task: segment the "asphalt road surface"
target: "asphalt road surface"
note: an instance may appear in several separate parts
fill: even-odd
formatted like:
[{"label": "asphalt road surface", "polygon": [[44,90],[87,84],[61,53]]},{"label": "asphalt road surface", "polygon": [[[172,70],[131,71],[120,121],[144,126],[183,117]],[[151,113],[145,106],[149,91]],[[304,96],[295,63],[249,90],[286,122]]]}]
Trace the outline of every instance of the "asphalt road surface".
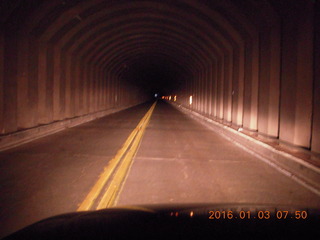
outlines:
[{"label": "asphalt road surface", "polygon": [[[140,146],[116,200],[116,206],[125,205],[170,203],[261,203],[300,205],[312,207],[320,207],[320,197],[268,165],[197,122],[168,104],[160,101],[157,104],[141,141]],[[135,107],[40,139],[0,153],[0,238],[18,229],[41,219],[62,213],[76,211],[79,206],[98,179],[100,174],[121,147],[133,130],[150,107],[152,103],[147,103]]]}]

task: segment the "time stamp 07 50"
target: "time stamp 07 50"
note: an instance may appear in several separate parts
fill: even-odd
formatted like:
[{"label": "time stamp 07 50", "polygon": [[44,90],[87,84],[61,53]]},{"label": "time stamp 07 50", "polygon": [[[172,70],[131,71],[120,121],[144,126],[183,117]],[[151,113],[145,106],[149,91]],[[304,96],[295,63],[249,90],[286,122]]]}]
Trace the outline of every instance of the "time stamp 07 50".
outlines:
[{"label": "time stamp 07 50", "polygon": [[253,211],[233,211],[215,210],[211,210],[213,211],[209,211],[209,218],[210,220],[229,219],[242,219],[246,220],[251,219],[262,219],[260,220],[267,219],[307,219],[308,217],[308,212],[304,210],[294,211],[279,210],[274,212],[269,211],[265,210],[257,211],[251,212]]}]

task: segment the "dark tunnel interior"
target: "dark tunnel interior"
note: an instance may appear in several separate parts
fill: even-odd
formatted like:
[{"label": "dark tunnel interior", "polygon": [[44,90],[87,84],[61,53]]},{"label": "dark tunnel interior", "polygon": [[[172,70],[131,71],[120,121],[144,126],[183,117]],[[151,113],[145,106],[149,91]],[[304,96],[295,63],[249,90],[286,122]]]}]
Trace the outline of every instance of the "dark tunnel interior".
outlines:
[{"label": "dark tunnel interior", "polygon": [[[116,206],[140,205],[132,211],[141,210],[140,204],[171,204],[198,203],[249,204],[250,208],[243,208],[242,214],[249,214],[252,204],[271,204],[280,216],[275,222],[279,230],[286,234],[278,223],[289,209],[280,210],[279,205],[316,207],[319,216],[320,176],[320,0],[0,0],[0,237],[41,219],[66,212],[98,210]],[[224,213],[226,222],[231,211],[217,211],[199,209],[201,213]],[[184,214],[176,210],[166,214],[176,219]],[[197,212],[188,207],[187,218],[196,217]],[[262,216],[270,217],[264,209],[253,208]],[[113,229],[122,234],[126,228],[122,225]],[[302,212],[297,208],[299,219]],[[300,229],[303,237],[307,234]],[[293,233],[297,230],[290,226]],[[259,232],[258,237],[265,237]]]},{"label": "dark tunnel interior", "polygon": [[157,56],[148,56],[143,56],[134,62],[129,65],[125,64],[123,65],[124,70],[120,73],[120,78],[129,83],[141,89],[144,89],[149,96],[154,96],[154,94],[163,95],[169,95],[179,90],[182,86],[184,79],[183,79],[186,73],[181,72],[184,70],[177,64],[171,61],[170,59]]},{"label": "dark tunnel interior", "polygon": [[163,1],[95,0],[90,1],[82,0],[2,0],[0,7],[1,25],[0,40],[0,133],[2,137],[44,125],[79,117],[128,108],[154,98],[154,94],[176,96],[175,102],[224,124],[314,152],[320,151],[319,38],[319,1],[305,0],[283,1],[265,0],[258,1],[248,0],[243,1],[231,0],[220,1],[192,0]]}]

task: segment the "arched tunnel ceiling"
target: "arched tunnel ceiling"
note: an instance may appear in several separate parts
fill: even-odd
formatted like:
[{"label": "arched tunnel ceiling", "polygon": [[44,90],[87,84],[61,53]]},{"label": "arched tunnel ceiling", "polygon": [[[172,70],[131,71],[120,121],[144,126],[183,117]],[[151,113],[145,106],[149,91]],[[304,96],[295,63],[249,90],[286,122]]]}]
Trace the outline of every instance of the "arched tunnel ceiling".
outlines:
[{"label": "arched tunnel ceiling", "polygon": [[[243,47],[243,39],[254,31],[254,26],[237,10],[237,6],[231,1],[192,1],[188,0],[172,1],[134,1],[124,0],[110,1],[100,0],[82,1],[78,0],[28,1],[5,1],[6,14],[2,14],[2,22],[13,29],[19,29],[22,34],[30,34],[40,42],[48,42],[54,46],[60,48],[85,62],[98,65],[139,85],[150,85],[149,89],[155,89],[157,85],[162,87],[159,91],[172,88],[173,91],[178,88],[181,82],[185,81],[227,53]],[[145,73],[154,69],[159,73],[161,69],[165,69],[166,73],[158,74],[157,78],[143,78],[144,83],[136,79],[142,79],[131,74],[144,73],[144,76],[155,76],[155,73]],[[240,21],[244,21],[244,26],[238,27],[234,25]],[[249,0],[240,7],[248,5],[255,7]],[[158,64],[165,66],[151,67]],[[177,82],[173,82],[176,78]]]},{"label": "arched tunnel ceiling", "polygon": [[[318,85],[319,73],[315,66],[319,65],[319,1],[305,0],[123,0],[1,0],[0,5],[0,89],[0,112],[4,112],[0,119],[0,132],[6,133],[113,108],[125,107],[147,101],[154,93],[179,95],[177,102],[196,111],[211,116],[218,121],[261,133],[297,145],[319,150],[319,125],[320,113],[317,106],[319,97]],[[193,103],[188,102],[191,96]]]}]

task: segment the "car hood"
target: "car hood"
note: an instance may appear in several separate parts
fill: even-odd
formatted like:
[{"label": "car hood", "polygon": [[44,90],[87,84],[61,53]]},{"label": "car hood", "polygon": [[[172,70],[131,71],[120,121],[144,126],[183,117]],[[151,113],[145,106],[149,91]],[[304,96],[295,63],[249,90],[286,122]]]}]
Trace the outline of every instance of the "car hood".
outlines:
[{"label": "car hood", "polygon": [[5,240],[14,239],[126,239],[130,238],[167,239],[191,239],[207,238],[228,239],[237,238],[282,239],[304,237],[307,235],[316,237],[320,236],[320,209],[311,208],[300,206],[293,206],[265,204],[205,204],[179,204],[145,205],[123,206],[105,209],[97,211],[91,211],[68,213],[48,218],[33,224],[4,238]]}]

